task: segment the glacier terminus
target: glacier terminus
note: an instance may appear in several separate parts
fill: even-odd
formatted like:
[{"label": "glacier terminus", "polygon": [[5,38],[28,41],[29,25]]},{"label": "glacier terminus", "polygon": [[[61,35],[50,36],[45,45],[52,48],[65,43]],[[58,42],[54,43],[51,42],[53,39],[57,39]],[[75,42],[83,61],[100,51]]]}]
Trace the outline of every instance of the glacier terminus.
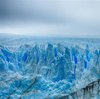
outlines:
[{"label": "glacier terminus", "polygon": [[100,99],[100,39],[90,38],[44,38],[22,37],[14,37],[12,38],[8,36],[4,37],[0,37],[0,99]]}]

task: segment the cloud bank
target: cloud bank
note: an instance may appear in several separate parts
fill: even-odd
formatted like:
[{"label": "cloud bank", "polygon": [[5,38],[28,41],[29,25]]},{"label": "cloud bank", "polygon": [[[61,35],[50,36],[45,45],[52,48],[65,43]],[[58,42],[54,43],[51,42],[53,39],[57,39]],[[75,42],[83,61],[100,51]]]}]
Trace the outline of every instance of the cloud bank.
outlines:
[{"label": "cloud bank", "polygon": [[100,1],[98,0],[4,0],[0,1],[0,33],[7,33],[22,34],[26,35],[43,36],[81,36],[88,35],[92,36],[97,35],[97,36],[100,35],[100,15],[99,11],[100,7]]}]

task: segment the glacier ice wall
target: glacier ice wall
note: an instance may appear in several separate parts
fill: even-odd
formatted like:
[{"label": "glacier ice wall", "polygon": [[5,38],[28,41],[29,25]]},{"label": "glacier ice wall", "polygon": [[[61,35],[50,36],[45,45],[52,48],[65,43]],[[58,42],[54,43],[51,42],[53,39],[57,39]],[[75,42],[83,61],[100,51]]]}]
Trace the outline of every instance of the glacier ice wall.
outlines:
[{"label": "glacier ice wall", "polygon": [[[100,44],[94,41],[83,40],[85,41],[83,43],[82,40],[76,41],[76,39],[72,40],[71,43],[69,39],[66,43],[64,40],[60,41],[49,41],[45,42],[39,41],[38,43],[22,44],[15,48],[15,46],[10,46],[10,47],[4,44],[0,44],[0,99],[7,99],[5,98],[18,99],[20,98],[25,99],[46,99],[50,98],[51,99],[55,99],[55,97],[59,98],[62,94],[66,94],[70,93],[75,92],[80,89],[85,87],[90,83],[99,79],[100,79],[100,46],[96,46]],[[86,99],[88,98],[83,98]]]},{"label": "glacier ice wall", "polygon": [[57,96],[56,95],[55,99],[61,98],[59,99],[100,99],[100,79],[98,80],[97,80],[93,82],[88,84],[86,87],[82,88],[81,89],[74,92],[68,93],[70,94],[65,94]]}]

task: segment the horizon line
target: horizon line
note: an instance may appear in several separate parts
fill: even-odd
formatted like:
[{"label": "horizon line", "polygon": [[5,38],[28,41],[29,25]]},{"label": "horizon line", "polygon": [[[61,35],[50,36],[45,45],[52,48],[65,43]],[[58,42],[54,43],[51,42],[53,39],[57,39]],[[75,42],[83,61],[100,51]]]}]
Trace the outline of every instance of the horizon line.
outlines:
[{"label": "horizon line", "polygon": [[60,35],[37,35],[26,33],[28,34],[23,34],[17,33],[19,34],[15,33],[0,33],[0,35],[4,35],[5,37],[5,35],[12,36],[16,36],[14,35],[18,36],[31,37],[29,36],[34,37],[40,37],[38,38],[42,37],[40,38],[47,37],[52,38],[50,37],[57,38],[100,38],[100,35],[99,34],[93,35],[62,35],[64,36]]}]

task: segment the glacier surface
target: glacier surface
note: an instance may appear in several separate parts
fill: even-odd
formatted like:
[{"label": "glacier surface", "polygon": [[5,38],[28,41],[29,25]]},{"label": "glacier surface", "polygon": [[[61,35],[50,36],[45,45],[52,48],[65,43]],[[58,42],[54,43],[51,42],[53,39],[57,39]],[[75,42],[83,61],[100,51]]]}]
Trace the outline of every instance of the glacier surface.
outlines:
[{"label": "glacier surface", "polygon": [[[0,39],[0,99],[100,99],[100,89],[94,88],[94,92],[96,93],[98,90],[99,94],[95,94],[95,95],[94,98],[89,98],[77,97],[77,96],[69,98],[67,97],[62,97],[78,91],[85,87],[89,84],[96,81],[100,80],[100,39],[86,39],[80,38],[82,39],[70,38],[66,39],[58,38],[53,38],[43,39],[45,38],[39,39],[41,38],[33,39],[32,37],[28,38],[17,38],[11,39],[10,37],[8,38],[4,38]],[[80,96],[82,94],[80,90]],[[100,84],[100,83],[99,83],[98,88]]]}]

